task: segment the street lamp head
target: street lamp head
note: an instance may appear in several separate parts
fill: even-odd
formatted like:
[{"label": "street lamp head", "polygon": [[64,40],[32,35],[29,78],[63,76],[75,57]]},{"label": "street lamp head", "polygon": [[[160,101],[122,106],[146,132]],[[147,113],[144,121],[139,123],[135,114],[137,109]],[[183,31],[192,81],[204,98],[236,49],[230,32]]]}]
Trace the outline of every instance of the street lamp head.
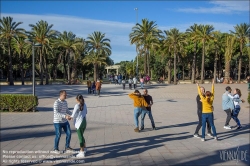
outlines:
[{"label": "street lamp head", "polygon": [[32,44],[32,40],[27,38],[27,39],[24,40],[25,43]]}]

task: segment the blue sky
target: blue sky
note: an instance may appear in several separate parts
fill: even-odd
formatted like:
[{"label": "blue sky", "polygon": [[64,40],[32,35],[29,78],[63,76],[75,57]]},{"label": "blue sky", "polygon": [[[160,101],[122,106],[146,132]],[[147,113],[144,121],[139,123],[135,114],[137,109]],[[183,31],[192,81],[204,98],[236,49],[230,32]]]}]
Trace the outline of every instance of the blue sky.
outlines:
[{"label": "blue sky", "polygon": [[215,30],[219,30],[223,32],[229,32],[237,24],[244,23],[249,23],[249,1],[203,1],[133,1],[52,1],[20,1],[1,1],[1,17],[10,16],[14,18],[14,21],[19,21],[24,22],[20,27],[30,30],[29,24],[34,24],[40,20],[45,20],[50,24],[54,24],[53,29],[60,31],[71,31],[80,37],[86,38],[90,34],[95,31],[100,31],[106,34],[107,37],[111,39],[112,53],[111,57],[115,63],[124,60],[132,60],[136,55],[135,46],[130,45],[129,38],[128,36],[136,22],[136,12],[134,8],[138,7],[138,22],[140,23],[142,18],[146,18],[151,21],[155,21],[159,29],[164,30],[168,30],[171,28],[177,28],[183,32],[188,28],[195,23],[200,24],[210,24],[214,26]]}]

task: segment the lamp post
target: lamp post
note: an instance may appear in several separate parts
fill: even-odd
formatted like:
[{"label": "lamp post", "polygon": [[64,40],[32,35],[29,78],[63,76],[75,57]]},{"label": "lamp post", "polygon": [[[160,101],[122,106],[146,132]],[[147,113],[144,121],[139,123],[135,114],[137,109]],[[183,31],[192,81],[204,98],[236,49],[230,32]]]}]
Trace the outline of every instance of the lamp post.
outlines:
[{"label": "lamp post", "polygon": [[32,86],[33,96],[35,96],[35,52],[34,47],[40,47],[43,45],[39,43],[36,43],[35,45],[34,41],[33,41],[30,39],[25,39],[25,43],[31,44],[32,46]]},{"label": "lamp post", "polygon": [[[136,71],[136,76],[138,79],[138,52],[137,54],[137,58]],[[138,22],[138,8],[133,9],[136,10],[136,25]],[[136,49],[137,49],[137,48],[136,47]],[[137,50],[136,51],[137,53]]]}]

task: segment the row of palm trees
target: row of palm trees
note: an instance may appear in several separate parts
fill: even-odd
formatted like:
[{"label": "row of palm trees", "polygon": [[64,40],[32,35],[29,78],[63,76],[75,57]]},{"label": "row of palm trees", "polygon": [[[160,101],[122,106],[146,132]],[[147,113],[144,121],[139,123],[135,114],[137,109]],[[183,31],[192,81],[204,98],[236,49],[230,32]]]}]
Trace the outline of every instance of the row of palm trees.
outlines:
[{"label": "row of palm trees", "polygon": [[[150,65],[149,61],[151,56],[160,56],[168,58],[167,59],[168,80],[170,83],[172,62],[173,62],[173,68],[174,84],[176,84],[176,66],[177,60],[182,63],[184,69],[190,67],[192,72],[191,75],[191,82],[194,84],[197,76],[196,69],[197,71],[197,58],[201,56],[201,70],[200,79],[202,84],[204,81],[204,71],[206,60],[211,56],[213,56],[214,70],[214,79],[216,79],[219,55],[225,60],[225,70],[226,68],[225,77],[228,81],[230,77],[230,63],[233,56],[238,56],[238,83],[240,80],[242,65],[242,58],[248,59],[248,68],[250,68],[249,58],[250,60],[250,48],[245,45],[249,42],[250,25],[245,23],[234,26],[234,31],[230,31],[230,33],[223,33],[219,31],[215,31],[213,25],[199,25],[195,24],[189,27],[185,32],[181,32],[176,28],[163,31],[159,30],[155,21],[150,21],[147,19],[142,19],[142,24],[138,23],[132,28],[132,32],[129,34],[130,42],[131,44],[135,44],[138,56],[144,57],[144,74],[151,75]],[[201,55],[200,54],[200,49],[202,50]],[[250,75],[250,69],[249,70]]]},{"label": "row of palm trees", "polygon": [[24,84],[24,61],[31,56],[32,45],[25,42],[25,39],[30,39],[34,44],[38,43],[42,46],[34,50],[38,58],[37,59],[36,71],[40,77],[40,84],[43,85],[43,80],[45,75],[45,84],[49,83],[50,69],[54,72],[55,79],[59,64],[63,65],[64,74],[66,74],[67,79],[70,83],[71,78],[76,78],[78,68],[79,64],[81,67],[90,65],[94,65],[94,79],[97,79],[98,68],[102,67],[102,65],[112,64],[113,63],[109,56],[111,55],[111,50],[110,39],[106,38],[104,33],[96,31],[91,34],[85,39],[77,37],[74,33],[65,31],[61,33],[53,29],[53,25],[43,20],[39,21],[35,24],[30,24],[31,30],[27,31],[19,27],[23,22],[15,22],[12,17],[3,17],[0,21],[0,39],[1,43],[0,50],[1,55],[3,55],[1,59],[3,68],[8,56],[8,77],[9,85],[14,85],[13,76],[13,58],[16,59],[21,73],[22,84]]}]

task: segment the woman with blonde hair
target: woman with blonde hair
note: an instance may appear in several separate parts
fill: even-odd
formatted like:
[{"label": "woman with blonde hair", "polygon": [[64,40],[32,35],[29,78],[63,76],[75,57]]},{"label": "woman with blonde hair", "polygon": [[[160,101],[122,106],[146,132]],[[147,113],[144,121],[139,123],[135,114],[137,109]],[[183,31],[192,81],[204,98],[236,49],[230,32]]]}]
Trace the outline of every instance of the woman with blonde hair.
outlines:
[{"label": "woman with blonde hair", "polygon": [[199,85],[197,82],[198,93],[201,99],[202,105],[202,136],[201,141],[205,141],[205,137],[206,121],[208,120],[213,132],[214,139],[217,140],[217,136],[216,129],[214,125],[213,114],[213,109],[214,91],[214,79],[212,82],[212,89],[210,93],[210,91],[206,91],[204,96],[203,96]]}]

